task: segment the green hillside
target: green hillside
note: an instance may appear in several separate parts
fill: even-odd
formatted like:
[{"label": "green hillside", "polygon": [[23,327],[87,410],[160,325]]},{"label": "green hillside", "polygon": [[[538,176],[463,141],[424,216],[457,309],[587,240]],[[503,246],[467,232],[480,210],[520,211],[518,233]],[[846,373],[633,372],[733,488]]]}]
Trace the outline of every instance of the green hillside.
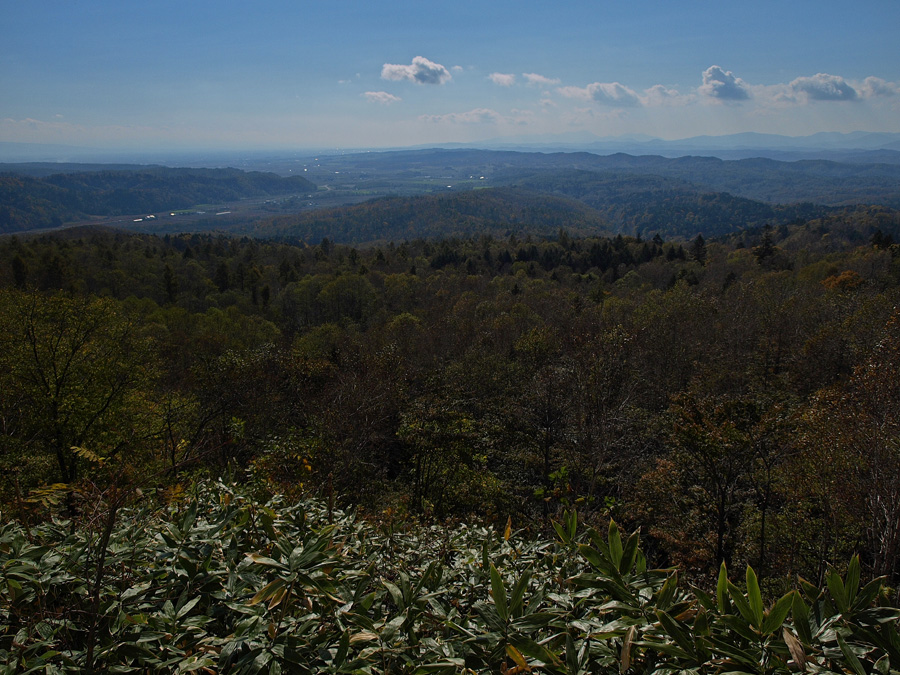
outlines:
[{"label": "green hillside", "polygon": [[248,173],[233,169],[177,169],[153,167],[131,171],[109,171],[56,174],[40,178],[9,174],[0,176],[0,232],[12,232],[57,226],[61,223],[93,216],[133,215],[189,208],[198,204],[226,202],[250,198],[316,191],[314,186],[302,177],[283,178],[275,175],[256,172]]}]

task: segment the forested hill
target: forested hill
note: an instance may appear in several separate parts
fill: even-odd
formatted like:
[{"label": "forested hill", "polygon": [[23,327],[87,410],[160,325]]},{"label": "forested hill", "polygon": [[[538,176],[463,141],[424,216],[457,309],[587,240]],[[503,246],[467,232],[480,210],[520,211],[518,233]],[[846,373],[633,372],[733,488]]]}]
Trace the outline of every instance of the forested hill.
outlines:
[{"label": "forested hill", "polygon": [[517,180],[518,188],[574,198],[596,210],[616,231],[628,234],[656,234],[689,238],[701,233],[707,236],[718,236],[744,228],[820,217],[829,211],[829,207],[808,203],[781,205],[736,196],[726,192],[709,192],[683,181],[652,175],[576,170],[549,170],[535,173]]},{"label": "forested hill", "polygon": [[342,180],[346,174],[396,176],[413,173],[456,177],[485,176],[491,185],[514,185],[525,175],[538,170],[578,170],[639,175],[651,175],[690,183],[703,192],[727,192],[740,197],[773,203],[811,202],[828,205],[874,204],[900,208],[900,166],[889,164],[857,164],[820,160],[788,162],[760,158],[737,160],[723,160],[713,157],[687,156],[673,159],[659,156],[635,156],[626,154],[600,155],[586,152],[564,153],[432,149],[427,150],[375,153],[319,158],[317,171],[310,167],[310,178],[314,181]]},{"label": "forested hill", "polygon": [[305,241],[314,244],[326,237],[338,243],[357,244],[418,238],[430,239],[481,234],[506,237],[511,231],[543,237],[556,235],[561,228],[576,234],[617,234],[692,238],[701,232],[704,236],[720,236],[745,228],[779,225],[824,216],[835,209],[811,204],[772,205],[723,193],[704,193],[688,185],[658,177],[576,171],[534,173],[514,187],[493,188],[425,196],[380,198],[361,204],[275,217],[253,223],[246,232],[254,236]]},{"label": "forested hill", "polygon": [[316,186],[302,177],[281,177],[270,173],[246,172],[235,169],[207,169],[153,167],[137,170],[64,173],[39,178],[10,174],[0,174],[0,233],[55,226],[90,215],[101,216],[126,215],[183,209],[202,204],[314,191]]},{"label": "forested hill", "polygon": [[328,209],[274,218],[257,223],[251,231],[257,236],[273,238],[298,239],[317,244],[324,237],[339,243],[356,243],[485,234],[504,236],[513,231],[555,235],[561,227],[579,233],[609,234],[613,229],[600,212],[574,199],[537,193],[532,190],[509,188],[497,188],[415,197],[387,197],[352,206]]}]

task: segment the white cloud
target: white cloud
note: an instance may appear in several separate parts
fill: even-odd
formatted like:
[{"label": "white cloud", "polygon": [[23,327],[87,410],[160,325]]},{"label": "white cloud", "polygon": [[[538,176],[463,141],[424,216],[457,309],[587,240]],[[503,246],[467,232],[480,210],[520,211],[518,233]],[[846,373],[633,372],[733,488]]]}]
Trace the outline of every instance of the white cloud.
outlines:
[{"label": "white cloud", "polygon": [[593,101],[605,105],[616,107],[632,107],[641,105],[641,100],[635,91],[617,82],[609,83],[603,83],[595,82],[583,88],[572,86],[558,88],[559,93],[568,98]]},{"label": "white cloud", "polygon": [[567,87],[561,87],[557,90],[559,94],[567,98],[582,100],[586,101],[591,100],[591,95],[587,87],[565,86]]},{"label": "white cloud", "polygon": [[627,111],[621,108],[608,108],[598,109],[597,106],[588,108],[575,108],[574,111],[568,112],[561,115],[561,120],[567,127],[576,128],[586,125],[592,125],[598,122],[606,123],[613,122],[627,118],[629,114]]},{"label": "white cloud", "polygon": [[529,85],[544,86],[556,85],[560,84],[560,80],[556,78],[549,78],[536,73],[523,73],[523,76]]},{"label": "white cloud", "polygon": [[486,108],[477,108],[466,112],[451,113],[436,115],[423,115],[419,117],[421,121],[438,124],[444,123],[469,125],[480,124],[503,125],[514,125],[521,126],[530,124],[535,118],[534,112],[529,110],[515,109],[511,110],[509,115],[503,115],[492,109]]},{"label": "white cloud", "polygon": [[685,95],[674,89],[668,88],[662,85],[655,85],[644,91],[644,95],[641,98],[642,104],[648,107],[671,106],[679,106],[686,105],[694,101],[695,97],[691,95]]},{"label": "white cloud", "polygon": [[848,81],[838,76],[820,73],[812,77],[799,77],[789,83],[780,83],[772,85],[755,85],[751,87],[753,96],[760,104],[768,108],[784,108],[807,104],[817,101],[848,101],[870,99],[880,99],[900,97],[900,83],[892,82],[875,77],[869,77],[862,81]]},{"label": "white cloud", "polygon": [[889,82],[877,77],[868,77],[863,81],[862,85],[857,88],[857,91],[863,96],[867,98],[880,97],[878,96],[891,97],[900,95],[900,84],[893,82]]},{"label": "white cloud", "polygon": [[515,84],[516,76],[513,74],[495,73],[490,74],[488,77],[494,84],[505,87],[510,87]]},{"label": "white cloud", "polygon": [[453,78],[448,69],[442,65],[431,61],[421,56],[416,56],[410,65],[384,63],[381,74],[382,79],[389,80],[408,80],[420,84],[444,84]]},{"label": "white cloud", "polygon": [[482,108],[477,108],[467,112],[457,113],[451,113],[439,115],[422,115],[419,119],[426,122],[437,123],[449,122],[459,124],[483,124],[487,123],[494,124],[499,123],[504,121],[504,117],[492,109]]},{"label": "white cloud", "polygon": [[812,77],[798,77],[790,83],[790,87],[796,92],[805,93],[809,99],[827,101],[842,101],[855,100],[859,97],[858,92],[841,77],[823,73],[819,73]]},{"label": "white cloud", "polygon": [[532,110],[518,109],[512,109],[509,117],[504,118],[505,122],[518,125],[529,125],[535,118],[535,114]]},{"label": "white cloud", "polygon": [[747,100],[750,96],[748,85],[730,71],[726,71],[716,65],[712,65],[702,73],[703,83],[698,90],[701,94],[714,99],[730,101]]},{"label": "white cloud", "polygon": [[361,94],[369,101],[386,105],[401,101],[401,98],[384,91],[368,91]]}]

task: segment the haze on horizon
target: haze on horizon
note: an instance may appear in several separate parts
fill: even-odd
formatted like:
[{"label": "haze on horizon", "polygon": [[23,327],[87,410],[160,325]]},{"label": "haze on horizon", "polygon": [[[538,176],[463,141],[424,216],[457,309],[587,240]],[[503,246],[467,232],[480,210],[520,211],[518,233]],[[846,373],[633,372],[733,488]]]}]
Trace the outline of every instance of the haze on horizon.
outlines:
[{"label": "haze on horizon", "polygon": [[138,4],[93,0],[74,4],[37,0],[27,3],[5,3],[0,36],[0,142],[63,144],[89,147],[163,149],[179,148],[390,147],[557,134],[646,135],[667,139],[749,132],[802,136],[821,132],[900,131],[900,3],[870,0],[855,2],[670,3],[658,1],[545,3],[532,0],[435,4],[417,1],[300,3],[274,0],[260,4],[169,0]]}]

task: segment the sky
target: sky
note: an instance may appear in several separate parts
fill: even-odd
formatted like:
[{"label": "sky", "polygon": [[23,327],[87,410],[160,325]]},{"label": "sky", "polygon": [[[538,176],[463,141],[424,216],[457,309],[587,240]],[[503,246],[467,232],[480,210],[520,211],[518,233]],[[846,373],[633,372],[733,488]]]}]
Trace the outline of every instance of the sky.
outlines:
[{"label": "sky", "polygon": [[563,135],[567,138],[643,135],[671,140],[695,136],[755,132],[802,136],[819,132],[900,131],[900,4],[899,0],[714,2],[657,0],[608,1],[458,0],[451,2],[357,0],[174,0],[0,0],[0,141],[108,148],[184,149],[373,148]]}]

